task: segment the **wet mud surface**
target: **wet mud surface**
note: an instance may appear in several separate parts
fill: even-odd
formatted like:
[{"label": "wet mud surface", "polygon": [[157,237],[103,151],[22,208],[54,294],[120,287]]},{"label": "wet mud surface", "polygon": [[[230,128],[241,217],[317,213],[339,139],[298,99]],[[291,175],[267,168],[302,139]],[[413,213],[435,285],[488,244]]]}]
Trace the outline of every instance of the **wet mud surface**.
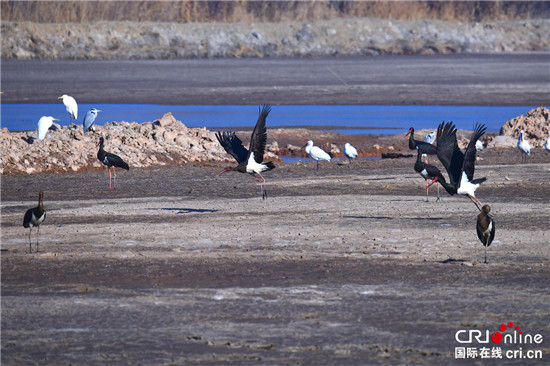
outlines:
[{"label": "wet mud surface", "polygon": [[[509,152],[482,152],[475,176],[489,178],[477,191],[479,200],[492,206],[498,232],[488,251],[489,264],[483,264],[483,248],[475,233],[476,208],[466,197],[451,197],[441,188],[441,201],[435,202],[435,185],[425,203],[424,180],[413,171],[414,158],[387,160],[355,160],[349,168],[347,162],[323,164],[318,172],[313,162],[282,164],[266,175],[269,198],[262,201],[258,184],[248,175],[229,173],[216,177],[223,165],[135,169],[119,173],[117,191],[108,191],[108,172],[101,170],[62,174],[11,175],[2,176],[2,364],[213,364],[223,362],[238,364],[454,364],[455,334],[460,329],[497,330],[499,324],[512,321],[531,334],[541,333],[545,339],[541,345],[523,345],[523,349],[542,349],[544,358],[549,358],[549,287],[550,157],[537,150],[529,164],[515,164]],[[35,205],[39,188],[44,190],[47,217],[40,231],[40,252],[28,254],[28,231],[21,226],[24,210]],[[536,360],[514,359],[505,364],[537,364]]]}]

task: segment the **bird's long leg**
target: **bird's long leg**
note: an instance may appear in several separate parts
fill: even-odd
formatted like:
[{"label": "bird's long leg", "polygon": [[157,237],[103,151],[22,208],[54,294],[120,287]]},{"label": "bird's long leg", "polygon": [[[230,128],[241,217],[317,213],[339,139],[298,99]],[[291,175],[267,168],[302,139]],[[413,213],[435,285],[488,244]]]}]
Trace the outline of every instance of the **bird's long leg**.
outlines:
[{"label": "bird's long leg", "polygon": [[29,253],[32,253],[32,243],[31,238],[32,228],[30,228],[29,235]]},{"label": "bird's long leg", "polygon": [[485,246],[485,258],[484,263],[487,264],[488,264],[487,259],[487,246]]},{"label": "bird's long leg", "polygon": [[262,173],[258,173],[258,175],[262,178],[262,182],[260,184],[261,188],[262,198],[265,199],[267,198],[267,192],[265,188],[265,178],[260,174]]},{"label": "bird's long leg", "polygon": [[112,189],[111,184],[111,168],[108,168],[110,179],[110,184],[109,189],[111,190]]},{"label": "bird's long leg", "polygon": [[319,162],[317,159],[317,172],[319,169]]},{"label": "bird's long leg", "polygon": [[114,181],[114,188],[116,191],[116,169],[117,168],[113,167]]},{"label": "bird's long leg", "polygon": [[351,158],[347,158],[349,159],[349,163],[348,168],[351,168],[352,159]]},{"label": "bird's long leg", "polygon": [[437,186],[437,200],[435,201],[440,201],[439,187],[439,183]]},{"label": "bird's long leg", "polygon": [[39,250],[39,232],[40,226],[38,226],[37,231],[37,247],[36,251],[38,254]]},{"label": "bird's long leg", "polygon": [[426,202],[430,201],[429,200],[429,188],[428,181],[429,180],[425,179],[426,185]]},{"label": "bird's long leg", "polygon": [[479,211],[481,211],[481,203],[477,198],[470,196],[468,196],[473,203],[475,204]]}]

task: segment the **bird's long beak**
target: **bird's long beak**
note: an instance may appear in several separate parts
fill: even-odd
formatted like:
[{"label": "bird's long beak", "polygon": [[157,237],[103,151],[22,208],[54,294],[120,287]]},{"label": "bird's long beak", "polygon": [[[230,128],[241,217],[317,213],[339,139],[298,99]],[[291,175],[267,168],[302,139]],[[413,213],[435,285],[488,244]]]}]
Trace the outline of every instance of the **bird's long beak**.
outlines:
[{"label": "bird's long beak", "polygon": [[304,149],[308,144],[307,143],[300,148],[300,149]]},{"label": "bird's long beak", "polygon": [[52,117],[52,120],[57,121],[59,121],[59,119],[55,118]]},{"label": "bird's long beak", "polygon": [[405,137],[409,136],[409,135],[411,132],[411,130],[410,130],[406,133]]},{"label": "bird's long beak", "polygon": [[101,112],[103,110],[96,110],[97,112]]},{"label": "bird's long beak", "polygon": [[218,177],[227,171],[228,171],[228,168],[226,168],[218,174],[217,175]]},{"label": "bird's long beak", "polygon": [[61,96],[56,99],[62,99],[64,97]]}]

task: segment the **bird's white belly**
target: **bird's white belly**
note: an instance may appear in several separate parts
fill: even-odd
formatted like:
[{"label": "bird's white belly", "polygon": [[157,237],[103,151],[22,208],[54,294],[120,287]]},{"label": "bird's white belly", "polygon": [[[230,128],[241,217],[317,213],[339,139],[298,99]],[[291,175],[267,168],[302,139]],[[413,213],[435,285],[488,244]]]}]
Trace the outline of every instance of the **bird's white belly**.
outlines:
[{"label": "bird's white belly", "polygon": [[426,169],[423,169],[420,173],[420,174],[424,179],[428,179],[429,175]]},{"label": "bird's white belly", "polygon": [[42,216],[38,217],[35,216],[33,212],[30,225],[31,227],[35,227],[40,225],[44,220],[46,215],[45,216],[45,212]]},{"label": "bird's white belly", "polygon": [[267,169],[267,166],[264,164],[259,164],[255,161],[253,152],[251,152],[246,166],[246,172],[250,174],[258,174]]}]

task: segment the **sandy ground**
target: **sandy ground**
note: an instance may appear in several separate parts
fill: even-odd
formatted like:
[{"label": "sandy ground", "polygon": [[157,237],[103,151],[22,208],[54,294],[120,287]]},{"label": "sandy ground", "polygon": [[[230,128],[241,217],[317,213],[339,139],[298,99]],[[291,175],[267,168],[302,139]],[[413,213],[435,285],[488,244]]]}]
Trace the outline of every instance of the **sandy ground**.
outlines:
[{"label": "sandy ground", "polygon": [[[217,178],[221,165],[139,169],[119,173],[118,190],[109,192],[107,172],[95,171],[61,174],[12,175],[2,176],[2,364],[212,364],[225,361],[237,364],[454,364],[455,333],[462,328],[496,331],[499,324],[512,321],[528,333],[544,335],[543,345],[522,345],[523,349],[542,349],[544,359],[550,358],[549,291],[550,156],[538,149],[529,164],[509,164],[510,152],[482,152],[475,176],[489,179],[478,191],[478,199],[492,206],[497,228],[496,238],[488,252],[489,264],[483,264],[483,248],[475,233],[476,208],[466,197],[450,197],[441,189],[442,201],[435,202],[435,189],[430,189],[430,202],[425,202],[424,182],[413,170],[414,158],[354,161],[351,169],[343,163],[323,163],[318,173],[311,161],[280,165],[266,174],[269,199],[261,200],[257,183],[249,176],[231,172]],[[43,188],[48,215],[40,234],[40,253],[28,254],[28,232],[20,225],[26,208],[34,206],[38,189]],[[506,360],[506,364],[528,365],[531,360]]]}]

